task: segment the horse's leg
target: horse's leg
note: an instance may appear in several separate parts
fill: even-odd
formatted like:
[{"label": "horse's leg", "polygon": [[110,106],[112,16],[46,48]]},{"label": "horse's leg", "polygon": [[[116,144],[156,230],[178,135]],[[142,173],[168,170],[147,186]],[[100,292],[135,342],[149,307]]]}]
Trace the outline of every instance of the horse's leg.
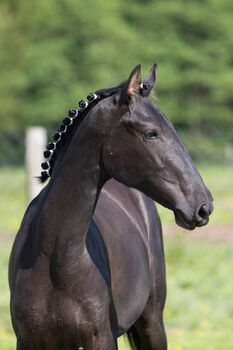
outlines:
[{"label": "horse's leg", "polygon": [[94,348],[96,350],[118,350],[117,344],[117,340],[112,338],[111,336],[107,337],[101,337],[99,340],[98,339]]},{"label": "horse's leg", "polygon": [[162,312],[161,308],[158,309],[151,300],[149,300],[143,312],[139,318],[136,322],[134,326],[139,334],[141,345],[141,350],[167,350],[167,343],[165,331],[163,323]]},{"label": "horse's leg", "polygon": [[152,262],[151,279],[152,285],[148,301],[142,313],[139,318],[136,322],[134,326],[140,338],[141,346],[142,350],[167,350],[167,343],[166,336],[163,323],[163,310],[165,302],[166,296],[166,288],[165,265],[163,249],[162,237],[162,233],[160,229],[160,232],[152,232],[151,237],[150,247],[154,249],[150,251]]},{"label": "horse's leg", "polygon": [[24,345],[22,342],[17,339],[16,348],[16,350],[29,350],[29,347]]},{"label": "horse's leg", "polygon": [[79,349],[92,350],[118,350],[117,343],[117,338],[114,337],[112,332],[109,328],[107,324],[105,328],[95,334],[93,333],[83,337],[82,340],[82,345]]}]

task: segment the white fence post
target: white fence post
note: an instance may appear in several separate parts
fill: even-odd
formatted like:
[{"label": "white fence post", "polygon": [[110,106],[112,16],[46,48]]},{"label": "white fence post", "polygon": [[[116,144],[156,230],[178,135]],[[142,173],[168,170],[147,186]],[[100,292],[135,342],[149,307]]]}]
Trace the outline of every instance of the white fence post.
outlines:
[{"label": "white fence post", "polygon": [[45,149],[47,140],[47,133],[44,127],[29,127],[26,132],[26,163],[27,174],[28,188],[28,197],[30,201],[40,192],[43,187],[39,182],[38,178],[35,178],[39,176],[42,171],[41,164],[44,160],[43,153]]}]

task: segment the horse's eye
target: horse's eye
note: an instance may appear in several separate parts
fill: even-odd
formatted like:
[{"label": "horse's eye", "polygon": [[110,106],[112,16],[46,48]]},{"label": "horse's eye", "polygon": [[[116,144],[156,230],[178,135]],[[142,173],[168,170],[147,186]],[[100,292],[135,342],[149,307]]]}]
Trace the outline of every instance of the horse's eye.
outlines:
[{"label": "horse's eye", "polygon": [[158,133],[154,130],[146,130],[143,134],[144,138],[148,140],[154,139],[158,138]]}]

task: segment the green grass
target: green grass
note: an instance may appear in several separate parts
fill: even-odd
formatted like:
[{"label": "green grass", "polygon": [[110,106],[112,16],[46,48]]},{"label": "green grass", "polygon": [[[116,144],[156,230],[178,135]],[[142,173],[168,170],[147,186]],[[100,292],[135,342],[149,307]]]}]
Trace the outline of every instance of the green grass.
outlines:
[{"label": "green grass", "polygon": [[5,168],[0,168],[0,232],[5,231],[15,232],[18,230],[20,222],[25,211],[27,203],[26,188],[26,176],[25,172],[23,168],[11,167]]},{"label": "green grass", "polygon": [[171,350],[174,349],[176,344],[180,344],[180,348],[188,350],[197,349],[210,350],[233,349],[233,336],[232,332],[233,326],[232,280],[232,268],[233,264],[232,245],[224,243],[218,243],[199,241],[192,241],[189,235],[184,234],[165,242],[165,248],[167,267],[167,276],[168,296],[164,314],[165,318],[165,323],[168,330],[168,337]]},{"label": "green grass", "polygon": [[[167,268],[167,277],[168,293],[164,316],[169,346],[169,350],[233,350],[233,337],[232,333],[233,325],[232,280],[232,269],[233,263],[232,244],[221,242],[216,243],[204,241],[192,240],[192,233],[187,234],[179,234],[172,238],[165,240],[165,248]],[[0,260],[0,350],[15,350],[15,338],[11,326],[8,306],[9,302],[9,296],[7,276],[8,259],[13,237],[10,233],[15,233],[19,225],[26,207],[27,200],[25,192],[26,184],[26,177],[22,168],[6,168],[0,170]],[[224,224],[233,224],[233,189],[231,185],[233,176],[233,167],[207,166],[198,167],[203,176],[204,180],[211,190],[215,199],[215,210],[210,223],[222,226],[222,232],[224,236]],[[174,222],[173,215],[168,215],[168,211],[160,208],[163,223]],[[129,350],[127,343],[122,338],[118,341],[120,350]]]},{"label": "green grass", "polygon": [[13,236],[11,235],[0,234],[0,350],[11,350],[15,349],[15,337],[13,333],[10,320],[9,305],[9,300],[8,277],[8,262],[10,250],[12,242]]}]

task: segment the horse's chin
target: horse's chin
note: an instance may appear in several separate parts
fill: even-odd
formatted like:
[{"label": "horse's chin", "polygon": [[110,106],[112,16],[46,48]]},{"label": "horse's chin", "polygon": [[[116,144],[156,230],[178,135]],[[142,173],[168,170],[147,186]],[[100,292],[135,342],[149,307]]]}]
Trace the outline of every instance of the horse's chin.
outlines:
[{"label": "horse's chin", "polygon": [[193,230],[197,227],[200,227],[205,225],[209,222],[209,218],[203,219],[202,221],[198,222],[194,219],[188,220],[180,210],[175,210],[174,212],[176,224],[181,227],[188,230]]},{"label": "horse's chin", "polygon": [[193,230],[197,227],[196,226],[194,222],[192,223],[185,220],[184,217],[179,214],[174,213],[175,217],[176,224],[181,227],[188,230]]}]

